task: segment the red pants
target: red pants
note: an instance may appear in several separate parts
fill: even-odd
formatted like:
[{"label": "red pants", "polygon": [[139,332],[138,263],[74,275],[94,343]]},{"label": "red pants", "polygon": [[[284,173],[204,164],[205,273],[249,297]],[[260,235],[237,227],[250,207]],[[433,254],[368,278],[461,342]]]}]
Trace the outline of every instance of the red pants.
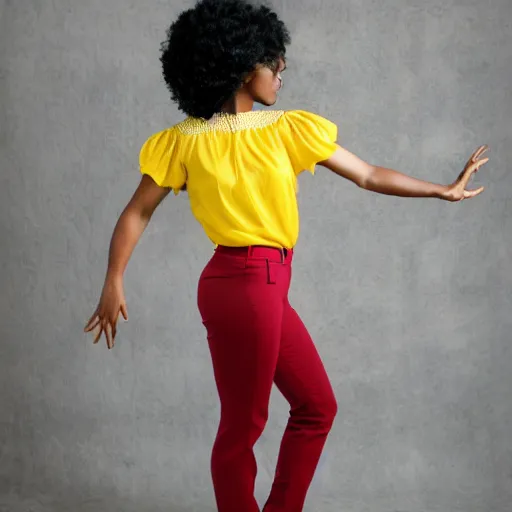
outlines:
[{"label": "red pants", "polygon": [[253,449],[266,424],[271,390],[273,382],[290,404],[290,417],[282,440],[275,477],[270,495],[263,511],[268,512],[298,512],[302,510],[305,498],[325,442],[337,411],[337,406],[333,391],[320,358],[310,336],[298,315],[288,302],[288,293],[291,277],[292,252],[260,247],[232,248],[219,247],[201,275],[198,290],[198,306],[206,329],[221,406],[220,424],[212,453],[211,467],[218,512],[258,512],[259,508],[254,497],[254,488],[257,469]]}]

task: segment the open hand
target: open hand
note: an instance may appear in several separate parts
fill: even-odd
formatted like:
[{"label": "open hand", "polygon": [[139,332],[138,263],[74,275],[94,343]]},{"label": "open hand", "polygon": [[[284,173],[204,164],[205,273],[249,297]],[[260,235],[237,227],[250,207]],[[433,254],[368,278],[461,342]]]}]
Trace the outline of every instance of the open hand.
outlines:
[{"label": "open hand", "polygon": [[466,188],[473,174],[477,172],[481,166],[488,162],[489,158],[480,159],[481,156],[489,149],[487,145],[482,145],[475,151],[467,163],[464,169],[453,184],[448,186],[442,197],[442,199],[453,202],[462,201],[462,200],[475,197],[485,190],[483,186],[477,189],[467,190]]},{"label": "open hand", "polygon": [[119,280],[106,280],[99,303],[94,313],[85,327],[85,332],[90,332],[99,329],[94,339],[94,344],[97,344],[103,332],[105,335],[106,343],[108,348],[112,349],[114,345],[117,332],[117,323],[119,315],[121,313],[126,321],[128,317],[122,282]]}]

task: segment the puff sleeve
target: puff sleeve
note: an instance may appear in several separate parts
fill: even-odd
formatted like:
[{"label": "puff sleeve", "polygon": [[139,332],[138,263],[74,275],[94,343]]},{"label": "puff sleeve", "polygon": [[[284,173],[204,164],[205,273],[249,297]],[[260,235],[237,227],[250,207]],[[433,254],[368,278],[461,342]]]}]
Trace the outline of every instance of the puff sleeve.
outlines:
[{"label": "puff sleeve", "polygon": [[295,173],[298,174],[305,170],[310,171],[313,175],[316,164],[331,157],[338,147],[336,143],[338,134],[338,130],[336,125],[330,121],[316,114],[299,110],[285,112],[283,116],[282,131],[282,137]]},{"label": "puff sleeve", "polygon": [[176,195],[185,186],[187,177],[185,167],[180,157],[180,136],[176,129],[170,128],[153,135],[145,142],[140,151],[139,160],[140,170],[141,174],[150,176],[155,182],[159,186],[172,189]]}]

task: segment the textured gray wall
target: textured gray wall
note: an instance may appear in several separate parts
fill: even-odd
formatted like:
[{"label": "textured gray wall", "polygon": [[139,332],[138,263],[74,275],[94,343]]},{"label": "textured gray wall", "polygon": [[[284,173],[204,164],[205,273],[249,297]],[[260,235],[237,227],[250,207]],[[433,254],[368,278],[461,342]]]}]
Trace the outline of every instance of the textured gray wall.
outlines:
[{"label": "textured gray wall", "polygon": [[[480,198],[460,204],[386,197],[365,192],[325,171],[301,178],[302,231],[295,268],[293,301],[314,335],[335,387],[341,409],[308,499],[308,512],[508,512],[512,501],[512,351],[511,347],[512,149],[512,4],[510,0],[282,1],[274,3],[290,25],[294,39],[280,107],[311,109],[338,122],[341,143],[368,161],[441,183],[454,179],[477,144],[489,143],[493,157],[475,182],[489,186]],[[94,345],[80,333],[97,300],[104,274],[109,239],[116,219],[138,183],[137,154],[146,136],[182,119],[170,103],[159,73],[158,49],[168,23],[187,3],[178,1],[4,0],[0,3],[0,226],[1,230],[0,361],[0,508],[1,512],[214,511],[208,461],[219,414],[205,337],[195,303],[197,277],[213,250],[189,212],[186,195],[168,199],[158,210],[128,268],[125,285],[131,321],[122,325],[115,351]],[[288,407],[275,392],[268,427],[256,449],[260,467],[257,485],[258,499],[265,500]]]}]

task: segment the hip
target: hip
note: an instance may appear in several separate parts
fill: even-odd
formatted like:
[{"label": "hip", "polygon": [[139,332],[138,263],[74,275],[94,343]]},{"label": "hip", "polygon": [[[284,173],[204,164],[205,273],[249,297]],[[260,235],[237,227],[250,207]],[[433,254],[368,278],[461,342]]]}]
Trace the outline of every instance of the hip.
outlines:
[{"label": "hip", "polygon": [[198,309],[203,310],[214,302],[227,305],[236,302],[252,304],[255,300],[269,300],[273,298],[277,300],[284,300],[287,296],[291,280],[294,250],[258,246],[242,247],[232,247],[218,246],[214,254],[205,267],[200,276],[198,286]]}]

